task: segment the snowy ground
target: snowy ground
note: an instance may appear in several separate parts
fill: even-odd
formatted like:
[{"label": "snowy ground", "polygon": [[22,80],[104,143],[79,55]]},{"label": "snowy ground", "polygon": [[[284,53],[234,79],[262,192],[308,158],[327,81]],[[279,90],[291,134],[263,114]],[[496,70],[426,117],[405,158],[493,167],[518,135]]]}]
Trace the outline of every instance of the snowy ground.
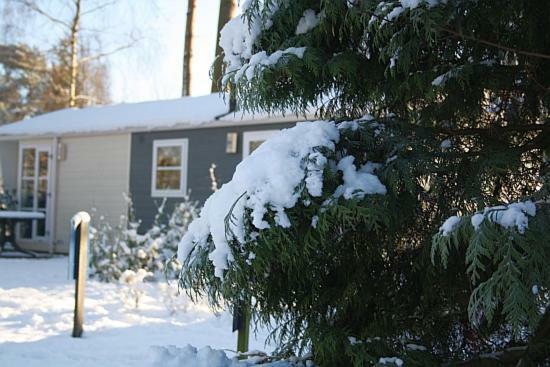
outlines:
[{"label": "snowy ground", "polygon": [[[85,335],[82,339],[71,338],[74,298],[74,283],[67,280],[67,257],[60,257],[51,259],[0,259],[0,366],[18,367],[51,366],[60,367],[76,365],[80,367],[92,366],[99,367],[147,366],[150,362],[150,346],[184,345],[191,344],[199,348],[209,345],[217,349],[235,349],[236,335],[231,332],[232,320],[229,314],[214,315],[205,304],[191,304],[185,296],[171,297],[172,292],[164,286],[157,284],[147,284],[137,310],[126,295],[125,286],[88,281],[86,291]],[[251,339],[251,349],[264,349],[265,335]]]}]

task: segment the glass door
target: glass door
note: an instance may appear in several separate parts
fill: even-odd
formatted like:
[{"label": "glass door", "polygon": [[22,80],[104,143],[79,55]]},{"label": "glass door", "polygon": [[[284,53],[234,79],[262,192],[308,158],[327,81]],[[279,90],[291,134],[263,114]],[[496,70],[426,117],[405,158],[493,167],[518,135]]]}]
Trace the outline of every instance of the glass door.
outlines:
[{"label": "glass door", "polygon": [[30,211],[41,212],[45,214],[45,219],[21,222],[19,228],[19,239],[46,239],[49,235],[48,226],[49,190],[51,150],[49,146],[21,146],[20,153],[20,173],[19,196],[19,206],[22,211]]}]

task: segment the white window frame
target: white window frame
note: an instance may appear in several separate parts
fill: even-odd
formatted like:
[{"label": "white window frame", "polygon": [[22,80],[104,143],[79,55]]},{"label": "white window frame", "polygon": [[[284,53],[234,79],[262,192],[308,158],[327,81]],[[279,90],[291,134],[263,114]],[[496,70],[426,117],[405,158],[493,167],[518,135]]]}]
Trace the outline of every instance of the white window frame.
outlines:
[{"label": "white window frame", "polygon": [[266,140],[271,137],[275,134],[281,130],[259,130],[257,131],[247,131],[243,133],[243,159],[250,155],[250,141]]},{"label": "white window frame", "polygon": [[[18,210],[28,210],[29,208],[22,209],[21,204],[21,189],[22,181],[31,177],[23,177],[23,170],[22,166],[23,160],[23,151],[26,149],[35,149],[35,170],[33,179],[34,183],[33,192],[33,204],[32,211],[44,211],[46,224],[44,237],[37,235],[37,222],[33,219],[31,226],[31,238],[21,238],[19,228],[16,229],[16,240],[29,241],[36,241],[51,242],[53,230],[53,217],[52,213],[53,201],[53,177],[52,173],[55,168],[55,161],[52,154],[53,149],[51,145],[43,143],[20,143],[18,153],[17,195],[18,206]],[[46,207],[42,209],[37,209],[37,191],[40,179],[46,179],[48,187],[46,201]],[[48,156],[48,176],[39,176],[39,152],[47,152]]]},{"label": "white window frame", "polygon": [[[153,141],[152,179],[151,184],[151,197],[185,197],[187,190],[188,156],[188,138],[183,138],[181,139],[162,139]],[[181,153],[180,178],[180,190],[162,190],[156,188],[157,170],[158,170],[157,163],[157,152],[159,147],[181,147]]]}]

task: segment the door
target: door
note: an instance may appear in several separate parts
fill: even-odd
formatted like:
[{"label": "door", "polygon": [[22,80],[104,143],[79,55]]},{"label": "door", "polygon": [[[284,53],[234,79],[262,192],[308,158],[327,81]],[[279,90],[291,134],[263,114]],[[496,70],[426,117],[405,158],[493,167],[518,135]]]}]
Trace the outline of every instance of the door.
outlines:
[{"label": "door", "polygon": [[20,223],[18,231],[18,238],[24,240],[36,240],[47,241],[50,236],[50,224],[51,220],[50,205],[51,197],[50,188],[52,157],[52,150],[50,145],[31,145],[23,144],[20,146],[19,163],[19,180],[18,195],[19,209],[23,211],[30,211],[41,212],[45,214],[45,219],[31,221]]}]

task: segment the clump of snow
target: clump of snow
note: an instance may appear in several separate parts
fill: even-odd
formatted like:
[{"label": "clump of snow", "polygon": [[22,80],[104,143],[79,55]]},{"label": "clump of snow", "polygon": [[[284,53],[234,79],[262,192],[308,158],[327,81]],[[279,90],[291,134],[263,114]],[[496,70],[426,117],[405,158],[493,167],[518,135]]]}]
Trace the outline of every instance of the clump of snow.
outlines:
[{"label": "clump of snow", "polygon": [[383,357],[379,359],[379,363],[382,364],[393,364],[399,367],[403,366],[404,364],[403,360],[397,357]]},{"label": "clump of snow", "polygon": [[442,150],[450,149],[452,145],[452,143],[450,139],[446,139],[442,141],[440,146]]},{"label": "clump of snow", "polygon": [[[209,345],[198,350],[190,344],[182,348],[174,346],[162,347],[152,347],[150,351],[150,367],[248,367],[260,364],[264,367],[281,367],[304,366],[304,364],[296,358],[290,358],[287,360],[282,360],[269,363],[264,363],[267,355],[265,353],[257,351],[252,351],[240,355],[249,358],[242,360],[237,359],[237,356],[233,358],[228,358],[224,351],[212,349]],[[305,366],[311,367],[315,366],[313,361],[307,360]]]},{"label": "clump of snow", "polygon": [[453,216],[449,218],[448,218],[439,229],[439,233],[443,235],[443,236],[447,236],[454,231],[454,230],[458,225],[460,222],[461,218],[458,216]]},{"label": "clump of snow", "polygon": [[[271,17],[279,10],[277,2],[270,2],[268,6],[264,6],[262,14],[255,13],[250,15],[250,19],[242,15],[236,17],[227,22],[220,33],[220,39],[219,43],[224,53],[224,58],[223,60],[226,65],[226,74],[224,80],[229,75],[236,72],[252,59],[253,55],[253,47],[263,31],[270,28],[272,24]],[[249,10],[250,6],[250,1],[245,1],[242,6],[243,15]]]},{"label": "clump of snow", "polygon": [[[532,201],[528,200],[529,201],[513,203],[506,206],[486,207],[483,212],[483,216],[492,222],[500,225],[506,228],[516,227],[519,233],[523,234],[528,227],[528,216],[532,217],[536,215],[536,206]],[[474,223],[471,224],[475,227]]]},{"label": "clump of snow", "polygon": [[[515,227],[519,233],[523,234],[528,227],[528,217],[534,217],[536,214],[536,205],[530,200],[514,203],[507,205],[503,205],[491,207],[486,207],[481,213],[477,213],[472,216],[470,220],[472,227],[477,231],[480,227],[483,221],[486,219],[505,228],[510,228]],[[439,230],[440,234],[446,236],[454,230],[462,218],[458,216],[452,216],[446,220]]]},{"label": "clump of snow", "polygon": [[[323,187],[323,170],[327,164],[327,159],[321,151],[335,151],[335,144],[340,140],[340,129],[331,121],[299,122],[295,127],[283,130],[269,139],[238,165],[231,181],[224,185],[205,202],[199,218],[191,223],[189,230],[181,240],[178,250],[178,259],[183,262],[197,249],[203,248],[212,243],[214,248],[208,255],[215,268],[215,275],[221,279],[233,257],[229,245],[230,241],[235,240],[242,244],[245,244],[245,211],[249,209],[253,226],[259,230],[271,227],[265,217],[269,210],[275,213],[275,225],[286,228],[292,226],[285,210],[295,206],[304,191],[313,197],[321,197]],[[368,194],[386,194],[386,188],[373,173],[374,165],[368,164],[358,170],[353,163],[354,157],[348,156],[337,162],[337,169],[343,172],[343,184],[337,188],[333,197],[356,198],[361,199]],[[231,221],[224,220],[231,212]]]},{"label": "clump of snow", "polygon": [[[423,4],[426,4],[428,8],[432,8],[440,4],[446,4],[448,0],[400,0],[399,5],[395,7],[386,15],[381,23],[383,25],[388,22],[392,22],[407,10],[413,10]],[[387,2],[384,1],[378,4],[378,9],[383,9],[387,6]]]},{"label": "clump of snow", "polygon": [[319,24],[321,19],[321,13],[316,13],[313,9],[308,9],[304,11],[302,18],[299,21],[295,33],[297,35],[304,34],[308,32]]},{"label": "clump of snow", "polygon": [[264,217],[269,207],[276,212],[275,224],[285,227],[291,226],[284,209],[295,207],[301,192],[295,189],[307,178],[306,188],[311,196],[320,196],[322,185],[322,175],[308,174],[307,162],[315,161],[321,163],[318,153],[320,146],[333,151],[339,139],[339,132],[334,122],[317,121],[299,123],[295,127],[283,130],[265,142],[248,157],[239,164],[231,181],[224,185],[206,201],[198,219],[191,223],[189,230],[182,239],[179,246],[178,257],[181,261],[185,260],[195,246],[206,246],[210,235],[215,248],[209,256],[215,267],[216,276],[221,278],[232,257],[227,238],[225,217],[232,211],[233,220],[229,224],[229,230],[240,243],[245,243],[244,218],[245,208],[252,211],[252,223],[258,229],[265,229],[270,227]]},{"label": "clump of snow", "polygon": [[537,295],[539,293],[539,289],[538,285],[533,285],[531,291],[532,289],[532,294],[535,295]]},{"label": "clump of snow", "polygon": [[180,348],[174,346],[162,347],[152,347],[150,354],[151,363],[150,364],[151,367],[235,367],[241,365],[238,361],[228,359],[225,353],[219,350],[213,350],[209,345],[198,350],[190,345]]},{"label": "clump of snow", "polygon": [[447,81],[451,79],[455,78],[460,75],[461,71],[463,70],[463,66],[459,66],[450,70],[445,73],[440,75],[433,80],[431,84],[436,87],[440,87],[444,86]]},{"label": "clump of snow", "polygon": [[289,55],[293,55],[301,59],[303,57],[306,47],[291,47],[284,50],[279,50],[269,55],[265,51],[261,51],[251,56],[249,61],[242,66],[235,74],[235,82],[237,82],[244,76],[248,81],[252,80],[255,75],[259,73],[265,68],[277,64],[283,56]]},{"label": "clump of snow", "polygon": [[342,196],[346,199],[363,199],[366,194],[386,194],[387,191],[385,186],[380,181],[378,177],[371,173],[372,165],[368,164],[358,170],[353,163],[355,159],[353,156],[348,156],[343,158],[338,162],[337,169],[343,173],[343,179],[344,183],[337,188],[333,196],[337,198]]},{"label": "clump of snow", "polygon": [[483,214],[476,213],[478,214],[473,215],[471,219],[471,223],[475,230],[477,231],[485,218]]},{"label": "clump of snow", "polygon": [[319,220],[319,218],[316,214],[316,216],[313,216],[311,221],[311,225],[313,228],[317,228]]}]

